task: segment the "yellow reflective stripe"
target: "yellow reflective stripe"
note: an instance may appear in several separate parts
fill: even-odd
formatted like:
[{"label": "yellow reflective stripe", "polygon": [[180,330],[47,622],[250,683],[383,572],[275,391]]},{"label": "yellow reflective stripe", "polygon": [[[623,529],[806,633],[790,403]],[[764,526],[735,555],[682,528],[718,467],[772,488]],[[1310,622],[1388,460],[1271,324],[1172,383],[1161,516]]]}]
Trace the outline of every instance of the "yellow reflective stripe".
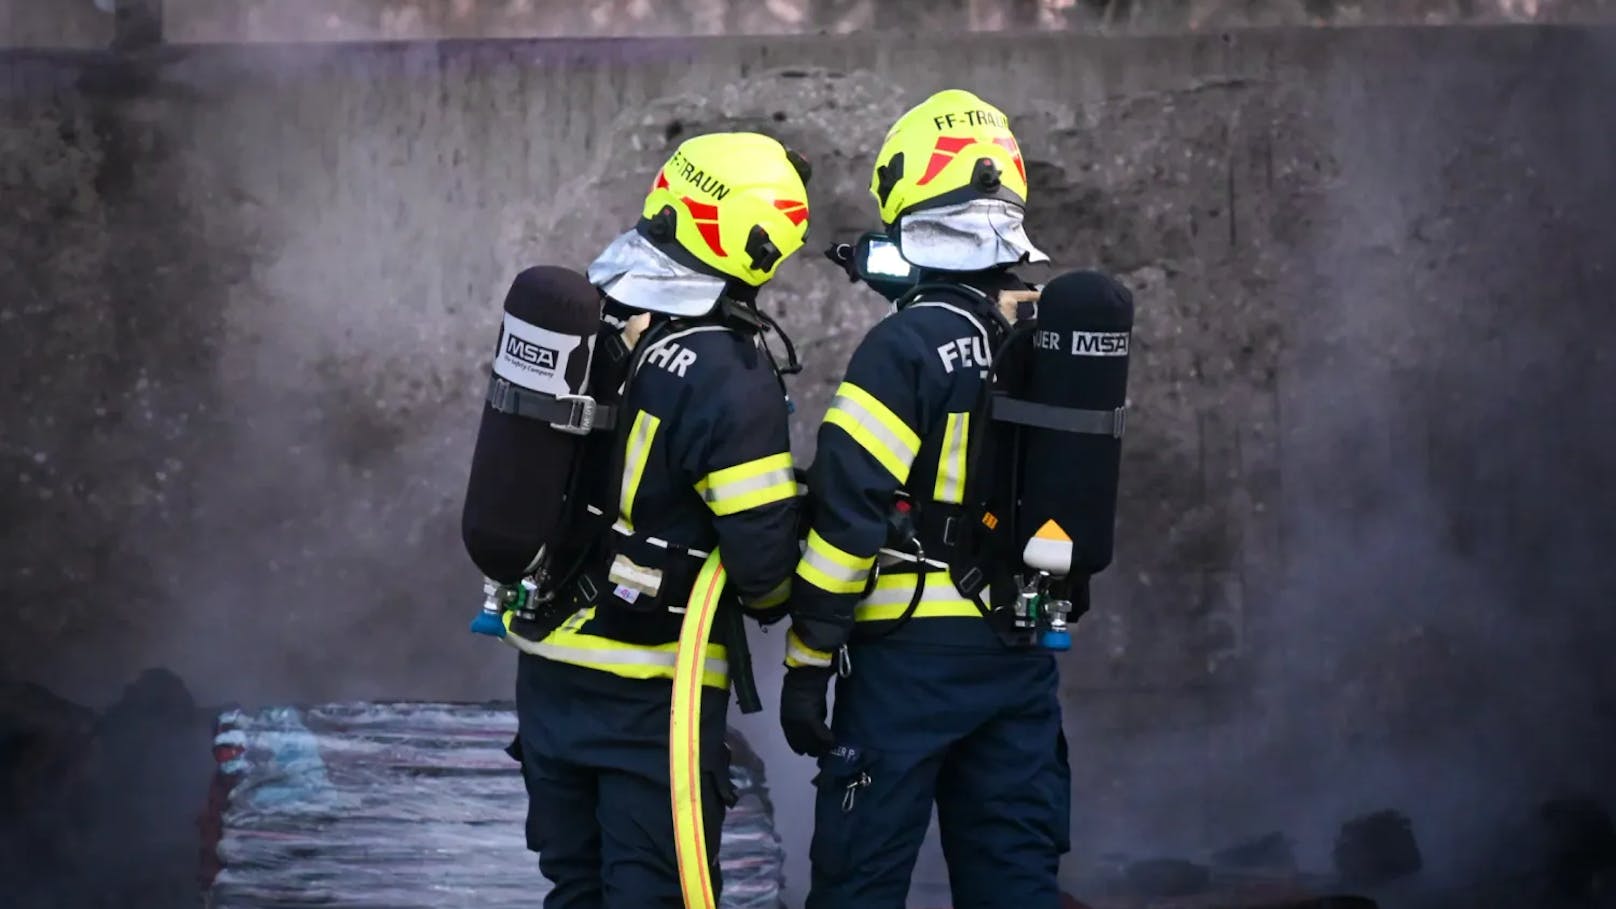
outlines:
[{"label": "yellow reflective stripe", "polygon": [[968,447],[968,430],[970,413],[966,412],[948,414],[939,459],[933,498],[940,502],[958,504],[963,501],[965,490],[966,456]]},{"label": "yellow reflective stripe", "polygon": [[627,442],[624,472],[621,484],[621,496],[620,513],[625,523],[632,527],[632,509],[635,497],[645,471],[654,438],[660,423],[659,419],[646,411],[640,411],[636,416]]},{"label": "yellow reflective stripe", "polygon": [[745,604],[749,608],[759,610],[771,609],[785,603],[789,598],[791,590],[791,578],[787,577],[767,593],[755,600],[749,601]]},{"label": "yellow reflective stripe", "polygon": [[[855,621],[886,621],[901,618],[914,594],[916,574],[884,574],[878,579],[875,590],[855,607]],[[913,618],[951,617],[982,617],[982,613],[974,601],[965,598],[958,592],[948,572],[935,572],[927,575],[920,603]]]},{"label": "yellow reflective stripe", "polygon": [[785,664],[788,668],[796,668],[811,667],[826,668],[831,665],[832,653],[815,650],[805,645],[793,629],[788,631],[786,643]]},{"label": "yellow reflective stripe", "polygon": [[796,574],[820,589],[833,593],[859,593],[863,591],[871,567],[874,563],[874,556],[858,557],[844,551],[827,542],[816,530],[811,530],[802,557],[797,567]]},{"label": "yellow reflective stripe", "polygon": [[842,428],[901,484],[907,480],[909,470],[919,448],[919,440],[915,433],[887,407],[872,395],[850,382],[844,381],[839,387],[823,422]]},{"label": "yellow reflective stripe", "polygon": [[691,909],[717,909],[710,869],[712,865],[707,850],[702,794],[701,725],[702,701],[696,668],[708,643],[727,578],[717,551],[704,561],[693,587],[681,628],[669,718],[669,755],[670,795],[674,826],[676,856],[684,907]]},{"label": "yellow reflective stripe", "polygon": [[724,516],[792,498],[798,494],[790,453],[780,453],[712,472],[697,482],[696,487],[715,515]]},{"label": "yellow reflective stripe", "polygon": [[[679,642],[662,645],[637,645],[579,632],[563,626],[525,650],[547,659],[607,672],[623,677],[641,679],[674,678]],[[727,655],[722,645],[707,645],[705,652],[702,684],[718,688],[728,688]]]}]

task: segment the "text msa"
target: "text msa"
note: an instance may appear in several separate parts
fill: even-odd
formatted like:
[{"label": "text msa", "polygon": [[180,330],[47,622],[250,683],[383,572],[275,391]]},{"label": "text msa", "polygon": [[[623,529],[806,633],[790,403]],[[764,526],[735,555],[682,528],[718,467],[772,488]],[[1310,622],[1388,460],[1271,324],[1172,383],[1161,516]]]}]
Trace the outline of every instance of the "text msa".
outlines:
[{"label": "text msa", "polygon": [[540,369],[553,371],[558,364],[559,351],[525,340],[513,334],[506,337],[505,353],[513,359]]},{"label": "text msa", "polygon": [[1075,356],[1127,356],[1129,352],[1129,334],[1125,332],[1094,332],[1072,331],[1069,344],[1064,343],[1059,333],[1039,330],[1035,333],[1034,342],[1036,347],[1045,350],[1065,350]]}]

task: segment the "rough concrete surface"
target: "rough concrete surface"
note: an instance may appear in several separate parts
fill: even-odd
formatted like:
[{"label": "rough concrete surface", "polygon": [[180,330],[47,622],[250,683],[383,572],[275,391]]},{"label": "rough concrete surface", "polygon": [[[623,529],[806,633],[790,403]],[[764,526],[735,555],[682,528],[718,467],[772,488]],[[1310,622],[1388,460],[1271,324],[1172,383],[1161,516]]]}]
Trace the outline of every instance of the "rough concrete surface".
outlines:
[{"label": "rough concrete surface", "polygon": [[1235,28],[1294,26],[1437,25],[1495,23],[1610,23],[1616,16],[1613,0],[763,0],[305,0],[0,0],[0,46],[106,47],[112,30],[114,5],[124,8],[123,29],[154,20],[170,44],[555,37],[632,37],[886,33],[900,41],[905,34],[1037,29],[1114,33],[1212,31]]},{"label": "rough concrete surface", "polygon": [[99,8],[93,0],[0,0],[0,47],[107,47],[111,42],[114,31],[114,16]]},{"label": "rough concrete surface", "polygon": [[413,39],[467,37],[739,35],[866,32],[872,30],[951,33],[1034,28],[1092,31],[1170,31],[1325,24],[1352,25],[1608,21],[1615,8],[1608,0],[766,0],[595,0],[589,3],[552,0],[165,0],[170,34],[178,41]]},{"label": "rough concrete surface", "polygon": [[[478,580],[457,541],[459,507],[500,295],[517,268],[542,261],[582,265],[635,214],[651,175],[681,136],[719,129],[763,129],[802,149],[815,164],[811,244],[764,295],[810,364],[794,385],[798,458],[811,460],[814,428],[853,345],[883,308],[817,257],[823,245],[875,225],[866,188],[872,153],[890,120],[932,89],[969,86],[1008,110],[1030,163],[1032,236],[1064,267],[1102,266],[1135,288],[1138,315],[1117,555],[1064,663],[1076,789],[1073,876],[1101,850],[1193,850],[1283,825],[1316,851],[1345,815],[1398,800],[1435,844],[1433,866],[1467,857],[1491,813],[1556,788],[1608,789],[1616,690],[1612,645],[1613,356],[1600,341],[1615,327],[1616,31],[1524,28],[1265,32],[1169,38],[974,37],[615,41],[536,41],[157,50],[135,55],[15,51],[0,57],[0,414],[0,600],[12,622],[0,641],[0,669],[94,703],[146,665],[172,666],[204,699],[492,698],[508,691],[512,662],[501,648],[465,634]],[[781,790],[806,786],[806,762],[773,754]],[[778,742],[772,710],[739,722],[754,742]],[[807,829],[807,805],[781,797],[781,829]],[[759,637],[764,691],[772,690],[776,635]],[[943,879],[933,850],[916,879]]]}]

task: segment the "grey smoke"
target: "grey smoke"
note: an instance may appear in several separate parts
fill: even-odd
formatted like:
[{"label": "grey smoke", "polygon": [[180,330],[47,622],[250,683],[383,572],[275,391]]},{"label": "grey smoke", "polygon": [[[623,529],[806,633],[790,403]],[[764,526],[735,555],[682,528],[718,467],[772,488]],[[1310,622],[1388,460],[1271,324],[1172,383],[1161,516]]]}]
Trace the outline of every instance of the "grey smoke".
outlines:
[{"label": "grey smoke", "polygon": [[1531,67],[1505,86],[1488,79],[1482,60],[1406,69],[1392,48],[1321,87],[1335,173],[1281,301],[1286,353],[1279,366],[1280,459],[1278,541],[1287,569],[1272,595],[1247,606],[1252,626],[1250,696],[1218,707],[1208,735],[1166,734],[1134,743],[1142,766],[1191,768],[1183,786],[1148,770],[1129,783],[1145,801],[1137,818],[1124,820],[1115,845],[1145,851],[1206,849],[1275,827],[1300,839],[1305,863],[1324,870],[1338,822],[1388,805],[1409,812],[1425,846],[1432,882],[1457,883],[1494,870],[1500,836],[1546,797],[1571,791],[1616,800],[1615,662],[1616,622],[1610,611],[1616,575],[1608,556],[1616,542],[1616,464],[1606,454],[1616,442],[1616,366],[1599,339],[1612,329],[1616,243],[1608,215],[1616,190],[1610,128],[1587,105],[1616,86],[1609,35],[1537,45],[1524,37],[1506,50]]},{"label": "grey smoke", "polygon": [[[498,293],[523,263],[585,260],[632,212],[680,117],[685,130],[763,126],[805,143],[817,170],[813,243],[765,306],[787,318],[813,369],[794,383],[800,451],[859,333],[876,315],[816,258],[818,245],[868,225],[868,153],[896,112],[947,77],[1001,88],[1040,186],[1029,230],[1063,265],[1098,265],[1124,276],[1139,292],[1141,331],[1118,558],[1066,664],[1076,799],[1072,876],[1102,851],[1195,852],[1277,825],[1300,837],[1314,866],[1344,816],[1394,803],[1410,813],[1438,863],[1459,864],[1498,817],[1558,786],[1601,789],[1611,758],[1611,405],[1612,197],[1610,35],[1590,32],[1387,33],[1198,40],[1156,66],[1127,44],[1029,42],[1012,68],[996,38],[937,42],[953,72],[853,38],[792,50],[846,76],[781,66],[780,51],[733,44],[586,48],[563,60],[518,45],[194,51],[121,82],[79,60],[7,59],[0,192],[8,202],[2,258],[4,375],[19,392],[6,416],[4,480],[6,600],[19,603],[15,633],[0,645],[9,669],[94,703],[147,664],[172,665],[204,701],[504,697],[513,663],[506,649],[463,632],[477,595],[455,528]],[[797,894],[805,884],[812,764],[784,750],[773,717],[780,638],[756,637],[766,713],[735,720],[768,759]]]}]

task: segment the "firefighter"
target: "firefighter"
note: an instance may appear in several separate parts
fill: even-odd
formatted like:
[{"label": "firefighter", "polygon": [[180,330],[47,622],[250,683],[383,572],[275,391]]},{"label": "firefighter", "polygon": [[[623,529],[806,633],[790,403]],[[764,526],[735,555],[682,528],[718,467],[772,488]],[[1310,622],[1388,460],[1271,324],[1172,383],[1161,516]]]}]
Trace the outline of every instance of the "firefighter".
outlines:
[{"label": "firefighter", "polygon": [[536,643],[518,657],[518,751],[529,796],[527,843],[553,887],[546,909],[676,909],[683,906],[670,800],[669,711],[681,619],[703,558],[719,550],[735,601],[724,603],[707,652],[701,700],[702,819],[715,888],[720,827],[731,792],[724,736],[730,684],[745,672],[736,655],[745,640],[738,607],[764,622],[782,618],[790,577],[798,556],[797,485],[790,457],[784,385],[764,337],[773,324],[756,309],[756,293],[802,245],[807,228],[806,163],[774,140],[754,133],[700,135],[681,144],[655,179],[637,226],[614,240],[589,268],[588,279],[606,298],[604,318],[620,325],[649,320],[635,343],[614,432],[591,437],[583,482],[589,517],[577,531],[577,571],[561,572],[554,607],[534,609],[511,622],[510,631]]},{"label": "firefighter", "polygon": [[[967,447],[980,427],[970,423],[992,356],[1008,327],[999,303],[1002,292],[1031,290],[1012,270],[1019,263],[1047,261],[1022,228],[1027,189],[1024,163],[1004,113],[969,92],[949,89],[929,98],[895,122],[877,156],[871,185],[885,229],[931,289],[897,300],[898,308],[875,326],[855,351],[818,434],[818,453],[810,471],[811,527],[793,584],[780,720],[789,746],[819,760],[808,909],[900,909],[935,805],[956,908],[1044,909],[1058,905],[1057,865],[1068,848],[1069,774],[1053,653],[997,627],[949,569],[963,495]],[[827,728],[827,688],[837,678],[834,719]]]}]

